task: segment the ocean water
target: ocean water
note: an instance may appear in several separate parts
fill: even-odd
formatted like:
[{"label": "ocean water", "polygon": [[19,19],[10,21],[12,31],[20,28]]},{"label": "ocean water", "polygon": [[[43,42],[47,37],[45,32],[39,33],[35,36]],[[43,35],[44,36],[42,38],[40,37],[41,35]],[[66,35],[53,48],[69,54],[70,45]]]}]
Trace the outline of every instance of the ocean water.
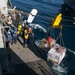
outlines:
[{"label": "ocean water", "polygon": [[[51,22],[51,18],[54,18],[58,13],[62,12],[63,16],[62,18],[64,19],[62,20],[61,25],[63,26],[62,33],[65,46],[67,49],[66,57],[64,58],[60,65],[56,68],[56,65],[53,65],[52,67],[54,71],[54,72],[58,73],[56,72],[60,72],[60,75],[75,75],[75,64],[74,66],[75,60],[75,34],[74,36],[75,27],[72,26],[75,26],[73,23],[73,14],[71,14],[75,12],[75,11],[74,11],[69,7],[65,5],[63,0],[11,0],[12,4],[12,6],[16,6],[16,8],[25,12],[29,12],[28,13],[34,8],[38,10],[38,13],[35,18],[33,22],[34,23],[35,23],[40,25],[46,29],[48,29],[48,25],[49,26]],[[45,37],[45,33],[37,29],[35,30],[34,28],[33,32],[34,30],[35,39],[43,39],[41,38]],[[23,15],[25,20],[26,19],[28,18],[24,16],[26,15]],[[55,33],[57,33],[59,30],[56,29]],[[61,69],[61,71],[58,70]]]}]

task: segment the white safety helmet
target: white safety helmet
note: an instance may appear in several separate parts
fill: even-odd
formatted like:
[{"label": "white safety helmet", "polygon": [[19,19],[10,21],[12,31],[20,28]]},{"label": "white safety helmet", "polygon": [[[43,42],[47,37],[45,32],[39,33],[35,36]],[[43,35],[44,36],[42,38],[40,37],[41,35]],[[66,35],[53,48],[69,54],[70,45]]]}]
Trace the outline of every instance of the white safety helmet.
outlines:
[{"label": "white safety helmet", "polygon": [[7,17],[10,19],[11,19],[11,16]]},{"label": "white safety helmet", "polygon": [[26,22],[26,21],[27,20],[23,21]]},{"label": "white safety helmet", "polygon": [[8,33],[9,34],[11,34],[9,30]]},{"label": "white safety helmet", "polygon": [[23,23],[26,23],[26,21],[25,19]]},{"label": "white safety helmet", "polygon": [[24,23],[21,25],[24,26]]}]

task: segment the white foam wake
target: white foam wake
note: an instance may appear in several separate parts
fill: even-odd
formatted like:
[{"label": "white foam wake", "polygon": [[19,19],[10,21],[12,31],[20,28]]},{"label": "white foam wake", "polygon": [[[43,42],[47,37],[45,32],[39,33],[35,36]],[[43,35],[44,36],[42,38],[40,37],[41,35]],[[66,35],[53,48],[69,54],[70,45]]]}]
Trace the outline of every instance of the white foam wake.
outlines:
[{"label": "white foam wake", "polygon": [[39,29],[45,33],[47,33],[47,30],[38,24],[29,24],[29,26],[31,26],[35,29]]},{"label": "white foam wake", "polygon": [[62,66],[54,64],[52,67],[53,71],[58,75],[58,74],[63,75],[67,75],[68,69],[67,71],[67,67],[63,67],[65,66],[61,65]]},{"label": "white foam wake", "polygon": [[70,49],[68,49],[68,51],[73,53],[75,56],[75,51],[74,51]]}]

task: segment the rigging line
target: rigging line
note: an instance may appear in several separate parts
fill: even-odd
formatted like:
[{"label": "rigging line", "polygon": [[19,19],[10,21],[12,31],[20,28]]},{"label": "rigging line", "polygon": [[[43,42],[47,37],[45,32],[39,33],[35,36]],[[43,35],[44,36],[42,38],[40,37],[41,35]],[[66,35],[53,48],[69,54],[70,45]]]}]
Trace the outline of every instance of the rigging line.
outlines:
[{"label": "rigging line", "polygon": [[[70,18],[71,20],[63,19],[62,21],[75,21],[75,19],[73,19],[73,17],[72,18]],[[51,17],[49,19],[51,19],[54,18],[55,19],[56,17]],[[48,17],[43,15],[44,17]],[[63,17],[62,17],[63,18]],[[72,20],[73,19],[73,20]]]},{"label": "rigging line", "polygon": [[54,33],[54,29],[51,25],[50,27],[50,36],[55,38]]},{"label": "rigging line", "polygon": [[51,30],[51,27],[49,25],[47,32],[47,36],[48,38],[49,30]]},{"label": "rigging line", "polygon": [[[62,21],[64,21],[75,22],[75,20],[74,20],[62,19]],[[50,21],[52,18],[54,17],[51,18],[50,17]],[[56,18],[54,18],[54,19],[55,19]]]},{"label": "rigging line", "polygon": [[72,18],[73,19],[75,17],[71,16],[73,17],[67,16],[62,16],[68,18]]},{"label": "rigging line", "polygon": [[[61,26],[71,27],[75,27],[75,26],[63,25]],[[48,22],[42,21],[40,22],[47,24],[48,24]],[[38,23],[38,20],[34,20],[37,21]]]},{"label": "rigging line", "polygon": [[63,35],[62,37],[62,41],[64,48],[65,46],[63,38]]},{"label": "rigging line", "polygon": [[67,48],[68,51],[73,53],[75,56],[75,51],[71,50],[72,49]]},{"label": "rigging line", "polygon": [[[70,19],[72,20],[64,19],[62,19],[62,21],[64,21],[75,22],[75,20]],[[45,17],[50,19],[50,21],[53,17],[50,17],[50,18],[46,16],[42,16],[40,17]],[[37,14],[37,16],[38,16],[38,15]],[[55,19],[56,18],[54,18],[54,19]]]},{"label": "rigging line", "polygon": [[61,42],[61,34],[60,37],[60,45],[62,45]]},{"label": "rigging line", "polygon": [[51,37],[53,37],[53,27],[51,25]]},{"label": "rigging line", "polygon": [[62,42],[63,43],[62,38],[63,40],[62,35],[62,27],[61,25],[60,30],[60,44],[63,45],[63,44],[61,44]]},{"label": "rigging line", "polygon": [[75,20],[70,20],[64,19],[61,21],[66,21],[75,22]]},{"label": "rigging line", "polygon": [[75,26],[63,25],[61,26],[70,27],[75,27]]},{"label": "rigging line", "polygon": [[54,28],[53,29],[53,38],[55,39]]},{"label": "rigging line", "polygon": [[62,44],[65,48],[65,46],[64,42],[63,37],[61,32],[61,38],[60,36],[62,43]]},{"label": "rigging line", "polygon": [[56,39],[56,43],[57,41],[61,34],[60,33]]},{"label": "rigging line", "polygon": [[50,35],[52,38],[52,26],[50,26],[51,30]]},{"label": "rigging line", "polygon": [[[68,22],[75,22],[75,20],[70,20],[62,19],[62,22],[66,21],[66,22],[70,21]],[[40,20],[42,21],[40,22],[42,22],[45,23],[43,22],[49,23],[45,21]],[[53,18],[48,18],[51,20]],[[39,20],[34,20],[37,21]]]}]

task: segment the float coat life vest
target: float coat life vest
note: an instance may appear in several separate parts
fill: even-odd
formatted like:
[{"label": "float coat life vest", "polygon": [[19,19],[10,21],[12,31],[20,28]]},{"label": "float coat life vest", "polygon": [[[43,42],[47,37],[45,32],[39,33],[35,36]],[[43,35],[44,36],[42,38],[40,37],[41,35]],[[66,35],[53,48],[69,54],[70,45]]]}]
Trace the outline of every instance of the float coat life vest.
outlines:
[{"label": "float coat life vest", "polygon": [[27,30],[24,30],[24,38],[27,39],[28,39],[29,36]]}]

